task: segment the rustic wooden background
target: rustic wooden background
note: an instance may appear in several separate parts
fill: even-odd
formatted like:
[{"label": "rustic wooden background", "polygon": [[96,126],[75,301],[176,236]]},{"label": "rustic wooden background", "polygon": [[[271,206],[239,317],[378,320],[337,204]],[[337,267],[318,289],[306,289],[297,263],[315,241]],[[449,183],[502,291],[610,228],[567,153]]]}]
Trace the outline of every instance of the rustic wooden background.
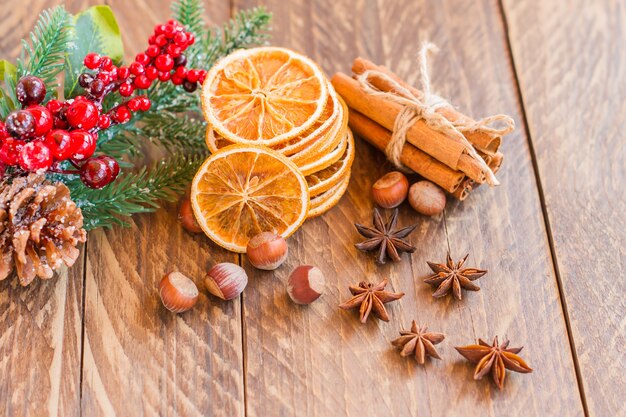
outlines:
[{"label": "rustic wooden background", "polygon": [[[626,150],[623,127],[626,122],[626,7],[623,1],[550,0],[290,0],[207,0],[207,20],[219,25],[237,10],[262,3],[274,13],[273,43],[303,52],[318,61],[329,75],[338,70],[349,71],[351,60],[359,54],[388,65],[410,81],[416,81],[414,56],[420,41],[430,39],[443,50],[432,62],[435,89],[475,117],[504,111],[515,118],[519,129],[504,142],[505,164],[499,175],[503,187],[479,190],[462,204],[450,200],[443,216],[427,220],[403,206],[401,224],[417,221],[420,227],[413,237],[419,249],[401,263],[380,267],[352,246],[359,239],[351,223],[370,221],[372,204],[366,193],[375,179],[390,168],[382,156],[360,140],[350,188],[339,205],[323,217],[310,221],[290,240],[290,260],[275,273],[254,271],[244,258],[222,251],[203,237],[186,235],[177,224],[173,204],[152,215],[135,216],[133,228],[91,233],[81,262],[62,277],[22,289],[13,281],[0,283],[0,415],[7,416],[409,416],[626,416],[625,256],[626,232]],[[218,261],[241,262],[251,276],[250,285],[240,299],[225,303],[203,294],[194,311],[176,317],[163,309],[154,287],[165,272],[176,268],[199,280],[208,267]],[[488,380],[472,381],[472,368],[452,348],[495,335],[509,336],[536,371],[528,375],[510,374],[501,393]],[[449,248],[455,258],[470,252],[470,263],[490,270],[480,282],[482,292],[467,294],[463,301],[434,300],[420,278],[429,273],[425,260],[442,260]],[[408,294],[390,307],[391,321],[360,324],[354,315],[338,310],[337,304],[348,297],[347,284],[389,277],[392,287]],[[169,0],[108,0],[118,18],[130,57],[142,47],[154,24],[169,18]],[[29,32],[40,10],[61,2],[56,0],[1,1],[0,49],[3,57],[16,57],[19,39]],[[389,342],[414,319],[448,335],[439,350],[444,359],[421,366],[398,355]],[[285,295],[285,278],[292,267],[304,263],[316,264],[327,274],[327,293],[310,307],[294,306]],[[100,1],[66,1],[66,6],[74,12]]]}]

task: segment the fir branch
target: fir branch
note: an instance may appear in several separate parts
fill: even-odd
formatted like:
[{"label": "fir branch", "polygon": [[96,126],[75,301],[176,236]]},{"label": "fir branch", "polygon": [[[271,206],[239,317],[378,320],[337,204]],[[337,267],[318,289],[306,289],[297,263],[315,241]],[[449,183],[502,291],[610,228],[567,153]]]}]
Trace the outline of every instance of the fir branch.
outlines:
[{"label": "fir branch", "polygon": [[246,48],[264,43],[268,38],[267,30],[269,30],[269,23],[271,19],[271,14],[267,12],[264,7],[256,7],[251,9],[238,12],[236,16],[224,25],[221,30],[217,29],[213,31],[209,31],[202,39],[204,56],[202,60],[202,64],[209,68],[220,58],[238,49]]},{"label": "fir branch", "polygon": [[178,194],[182,193],[186,188],[204,159],[205,155],[197,155],[190,157],[181,154],[155,164],[149,171],[144,167],[139,172],[122,174],[116,181],[102,189],[96,190],[87,188],[77,179],[66,180],[66,184],[70,189],[72,197],[76,203],[81,209],[85,220],[85,228],[89,230],[100,227],[110,228],[115,225],[130,226],[129,221],[123,218],[135,214],[155,211],[159,206],[159,200],[174,201]]},{"label": "fir branch", "polygon": [[171,6],[171,10],[175,19],[195,35],[203,34],[205,30],[205,25],[202,17],[205,11],[202,0],[175,0]]},{"label": "fir branch", "polygon": [[58,85],[56,77],[64,68],[64,60],[66,52],[72,43],[72,17],[61,5],[52,9],[43,11],[30,35],[30,45],[26,40],[22,40],[22,49],[20,57],[17,62],[17,79],[27,74],[32,74],[42,79],[46,85],[49,93],[54,93]]},{"label": "fir branch", "polygon": [[160,144],[171,152],[201,152],[206,150],[205,140],[206,124],[204,121],[184,115],[163,111],[156,114],[150,114],[143,118],[141,126],[137,130],[136,135],[139,137],[145,137],[154,143]]}]

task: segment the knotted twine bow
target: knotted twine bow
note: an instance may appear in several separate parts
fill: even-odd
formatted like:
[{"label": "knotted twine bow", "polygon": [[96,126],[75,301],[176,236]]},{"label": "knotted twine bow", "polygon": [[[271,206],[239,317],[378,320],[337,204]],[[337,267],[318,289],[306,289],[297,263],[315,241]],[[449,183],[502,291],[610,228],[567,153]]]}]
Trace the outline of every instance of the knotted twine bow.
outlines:
[{"label": "knotted twine bow", "polygon": [[[367,70],[357,77],[358,82],[365,92],[372,95],[383,97],[404,107],[395,119],[392,138],[385,150],[389,160],[399,168],[406,170],[400,159],[401,153],[406,140],[406,136],[408,131],[416,121],[423,119],[429,127],[460,142],[466,149],[468,154],[478,161],[486,177],[486,182],[492,186],[500,184],[492,170],[467,139],[464,134],[478,132],[501,136],[513,132],[515,125],[513,119],[506,115],[500,114],[483,118],[477,121],[465,118],[454,121],[449,120],[435,110],[451,106],[445,99],[431,92],[430,80],[428,70],[428,53],[433,52],[438,52],[438,48],[430,42],[425,42],[422,46],[418,55],[421,94],[416,95],[384,72],[373,70]],[[389,91],[382,91],[370,83],[369,77],[379,77],[394,87]],[[502,127],[493,127],[496,122],[502,123]]]}]

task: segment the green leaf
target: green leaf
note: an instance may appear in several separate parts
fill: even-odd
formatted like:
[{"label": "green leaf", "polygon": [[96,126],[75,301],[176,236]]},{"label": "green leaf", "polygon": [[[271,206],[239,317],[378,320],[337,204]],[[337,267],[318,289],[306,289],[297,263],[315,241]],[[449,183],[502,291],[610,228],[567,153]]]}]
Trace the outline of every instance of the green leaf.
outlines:
[{"label": "green leaf", "polygon": [[16,66],[6,60],[0,60],[0,81],[4,81],[6,77],[7,78],[11,78],[15,79],[16,78],[17,70]]},{"label": "green leaf", "polygon": [[65,80],[65,86],[64,90],[66,98],[73,97],[78,86],[78,76],[85,71],[83,60],[88,53],[93,52],[108,56],[116,63],[121,61],[124,53],[120,30],[114,15],[109,6],[99,5],[87,9],[74,17],[74,47],[68,53],[66,57]]}]

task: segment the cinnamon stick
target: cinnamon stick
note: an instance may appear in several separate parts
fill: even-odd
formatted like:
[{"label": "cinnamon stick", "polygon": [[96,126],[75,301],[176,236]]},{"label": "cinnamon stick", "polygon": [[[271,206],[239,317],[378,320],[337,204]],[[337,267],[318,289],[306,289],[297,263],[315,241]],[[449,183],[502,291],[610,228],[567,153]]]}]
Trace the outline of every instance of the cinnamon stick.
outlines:
[{"label": "cinnamon stick", "polygon": [[[380,66],[364,58],[359,57],[354,60],[352,68],[353,73],[359,75],[368,70],[372,70],[381,72],[387,75],[408,90],[415,96],[421,96],[421,92],[414,87],[408,84],[393,72],[384,66]],[[495,153],[498,149],[501,143],[501,137],[496,135],[492,135],[482,132],[472,132],[465,134],[465,137],[478,149],[488,153]],[[473,119],[459,112],[451,106],[441,108],[435,111],[440,113],[447,119],[452,122],[459,120],[463,120],[467,122],[474,123]],[[369,80],[374,86],[380,90],[385,92],[394,91],[393,86],[383,78],[373,77]]]},{"label": "cinnamon stick", "polygon": [[[407,141],[421,150],[454,170],[460,170],[477,182],[481,183],[485,181],[484,173],[478,162],[468,155],[465,146],[459,141],[433,130],[422,120],[417,120],[407,132]],[[361,89],[357,81],[342,73],[337,73],[332,77],[331,82],[336,90],[343,98],[349,106],[351,111],[355,110],[379,124],[388,130],[393,130],[395,120],[402,109],[401,105],[377,96],[370,95]]]},{"label": "cinnamon stick", "polygon": [[[454,197],[461,201],[465,200],[473,189],[480,185],[475,183],[474,181],[466,177],[455,191],[451,193]],[[500,152],[498,152],[493,155],[485,155],[485,160],[494,173],[497,173],[501,167],[504,155]]]},{"label": "cinnamon stick", "polygon": [[[458,187],[465,176],[462,172],[453,170],[447,166],[410,144],[405,144],[400,159],[403,164],[418,174],[436,184],[449,193],[453,193]],[[362,114],[356,111],[351,109],[349,113],[349,125],[353,132],[383,152],[391,139],[391,132]]]}]

